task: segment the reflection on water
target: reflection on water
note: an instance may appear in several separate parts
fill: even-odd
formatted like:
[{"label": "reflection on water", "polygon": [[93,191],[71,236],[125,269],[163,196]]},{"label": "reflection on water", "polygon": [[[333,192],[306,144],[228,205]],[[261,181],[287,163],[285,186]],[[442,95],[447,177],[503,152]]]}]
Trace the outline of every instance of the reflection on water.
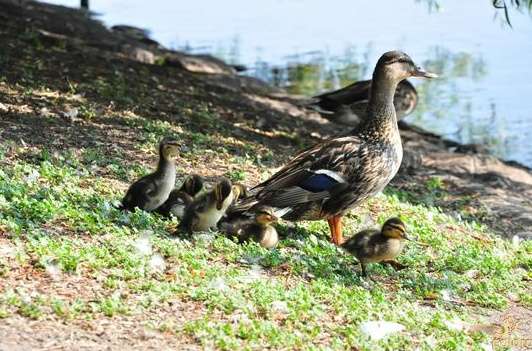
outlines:
[{"label": "reflection on water", "polygon": [[[283,64],[273,64],[259,57],[252,65],[248,66],[245,73],[266,81],[277,87],[285,89],[288,93],[304,95],[316,95],[317,93],[342,87],[371,74],[372,65],[369,61],[369,48],[359,54],[356,47],[350,46],[345,49],[343,54],[331,56],[325,51],[313,51],[295,54],[283,57]],[[210,53],[222,59],[231,64],[241,64],[239,42],[238,38],[234,38],[229,48],[203,46],[194,48],[189,42],[182,46],[176,45],[175,49],[193,54]]]}]

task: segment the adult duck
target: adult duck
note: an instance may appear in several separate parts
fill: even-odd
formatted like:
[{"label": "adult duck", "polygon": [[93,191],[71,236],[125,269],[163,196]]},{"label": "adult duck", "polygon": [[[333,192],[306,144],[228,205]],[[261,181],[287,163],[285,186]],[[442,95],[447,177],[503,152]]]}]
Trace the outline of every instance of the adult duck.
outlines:
[{"label": "adult duck", "polygon": [[403,153],[393,101],[394,93],[399,82],[410,77],[422,77],[431,78],[436,76],[417,67],[408,55],[399,51],[390,51],[381,56],[374,71],[367,113],[363,123],[348,136],[335,138],[302,151],[278,172],[265,181],[251,189],[251,195],[240,201],[230,209],[230,214],[253,212],[266,205],[275,208],[277,217],[292,221],[326,219],[329,224],[332,242],[338,245],[343,242],[342,229],[342,216],[351,209],[383,190],[397,172],[401,163]]},{"label": "adult duck", "polygon": [[[355,127],[361,124],[365,117],[368,105],[371,85],[372,80],[365,80],[356,82],[338,90],[327,92],[313,97],[307,106],[318,112],[325,118],[334,122]],[[398,121],[413,112],[418,103],[418,95],[414,86],[408,80],[404,80],[398,83],[393,100]]]}]

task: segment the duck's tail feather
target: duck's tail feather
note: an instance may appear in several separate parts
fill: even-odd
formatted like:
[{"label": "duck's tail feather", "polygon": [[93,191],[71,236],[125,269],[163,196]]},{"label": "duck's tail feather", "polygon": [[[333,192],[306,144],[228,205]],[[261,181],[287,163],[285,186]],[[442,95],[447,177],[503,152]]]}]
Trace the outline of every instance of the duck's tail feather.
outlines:
[{"label": "duck's tail feather", "polygon": [[322,101],[321,99],[316,97],[317,98],[313,98],[307,102],[304,106],[317,112],[324,115],[333,115],[334,111],[327,109],[323,106],[322,105]]},{"label": "duck's tail feather", "polygon": [[281,218],[293,210],[292,209],[291,207],[286,207],[284,208],[275,208],[274,213],[276,217]]}]

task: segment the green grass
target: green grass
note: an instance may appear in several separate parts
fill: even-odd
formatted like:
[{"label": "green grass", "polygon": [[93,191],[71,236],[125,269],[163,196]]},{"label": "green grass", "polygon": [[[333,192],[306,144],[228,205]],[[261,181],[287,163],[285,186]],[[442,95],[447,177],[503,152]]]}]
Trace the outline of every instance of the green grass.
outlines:
[{"label": "green grass", "polygon": [[[388,267],[373,265],[369,269],[376,282],[360,278],[355,258],[345,255],[327,241],[327,225],[321,222],[303,223],[293,228],[281,225],[279,231],[290,236],[271,252],[253,244],[241,245],[221,236],[197,240],[181,240],[168,235],[176,224],[142,211],[124,214],[111,205],[120,198],[121,192],[109,183],[109,179],[95,177],[83,166],[99,162],[89,148],[76,156],[49,158],[39,161],[21,155],[0,171],[0,230],[8,233],[9,241],[17,249],[12,258],[2,258],[2,267],[12,266],[13,271],[2,269],[4,278],[12,277],[18,269],[31,269],[46,277],[51,265],[57,268],[59,281],[81,276],[97,292],[73,297],[60,296],[51,288],[45,295],[24,287],[8,289],[0,295],[0,316],[5,318],[15,313],[30,319],[58,318],[65,320],[121,316],[159,309],[176,300],[203,306],[209,313],[196,315],[183,325],[163,319],[157,329],[187,334],[202,345],[225,349],[273,347],[297,349],[329,345],[334,349],[357,347],[364,349],[404,349],[418,347],[423,350],[478,349],[487,337],[481,334],[449,329],[447,321],[457,319],[474,324],[477,313],[485,309],[505,309],[510,293],[519,296],[524,304],[530,304],[531,299],[524,279],[530,277],[532,244],[524,241],[517,247],[490,234],[489,230],[474,222],[460,222],[436,208],[410,204],[394,191],[372,200],[361,211],[379,207],[373,218],[381,223],[387,218],[399,214],[406,221],[410,235],[423,245],[409,244],[399,260],[410,267],[397,272]],[[378,342],[369,341],[359,330],[360,323],[368,320],[386,320],[404,324],[405,331]],[[162,274],[153,271],[149,261],[155,252],[165,258],[166,272]],[[135,248],[147,229],[153,252],[143,254]],[[350,232],[363,228],[358,217],[352,216],[347,219]],[[130,174],[122,163],[116,163],[117,174]],[[240,171],[235,171],[232,178],[241,179]],[[147,129],[146,135],[164,132]],[[7,146],[3,145],[1,155],[5,155]],[[440,189],[435,181],[431,187]],[[286,310],[276,308],[280,303]]]}]

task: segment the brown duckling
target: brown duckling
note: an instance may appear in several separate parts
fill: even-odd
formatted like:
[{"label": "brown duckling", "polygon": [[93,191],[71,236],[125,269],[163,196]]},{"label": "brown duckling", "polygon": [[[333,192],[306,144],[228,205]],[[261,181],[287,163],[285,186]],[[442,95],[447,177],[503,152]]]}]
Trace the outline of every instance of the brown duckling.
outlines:
[{"label": "brown duckling", "polygon": [[179,226],[179,230],[189,233],[200,231],[206,231],[215,227],[235,198],[238,198],[240,189],[238,187],[234,187],[228,179],[224,178],[216,184],[214,188],[199,195],[191,204],[187,206],[182,220]]},{"label": "brown duckling", "polygon": [[252,240],[258,243],[265,248],[272,248],[276,246],[279,240],[277,231],[272,224],[278,221],[273,209],[268,207],[265,207],[256,212],[254,218],[240,219],[230,222],[225,222],[220,225],[221,231],[238,238],[239,242],[243,242]]},{"label": "brown duckling", "polygon": [[192,175],[187,177],[180,188],[172,190],[164,204],[155,210],[160,214],[166,217],[170,217],[171,214],[179,219],[183,218],[184,212],[186,207],[193,202],[195,196],[203,189],[204,181],[202,177],[198,175]]},{"label": "brown duckling", "polygon": [[368,229],[361,231],[340,245],[344,250],[353,255],[359,260],[362,270],[363,276],[367,276],[366,267],[367,263],[385,262],[397,266],[401,265],[393,260],[401,253],[404,245],[404,240],[410,240],[406,234],[405,224],[398,218],[391,218],[384,223],[381,230]]},{"label": "brown duckling", "polygon": [[137,207],[146,211],[153,211],[164,203],[167,199],[174,185],[176,177],[175,157],[179,154],[180,146],[178,142],[172,139],[164,138],[159,145],[159,160],[156,171],[143,177],[136,181],[131,185],[122,201],[120,209],[132,211]]},{"label": "brown duckling", "polygon": [[240,195],[238,196],[239,197],[234,199],[235,201],[239,199],[238,198],[243,197],[247,197],[249,195],[248,188],[244,185],[240,183],[235,183],[234,182],[233,187],[238,189],[238,194]]}]

